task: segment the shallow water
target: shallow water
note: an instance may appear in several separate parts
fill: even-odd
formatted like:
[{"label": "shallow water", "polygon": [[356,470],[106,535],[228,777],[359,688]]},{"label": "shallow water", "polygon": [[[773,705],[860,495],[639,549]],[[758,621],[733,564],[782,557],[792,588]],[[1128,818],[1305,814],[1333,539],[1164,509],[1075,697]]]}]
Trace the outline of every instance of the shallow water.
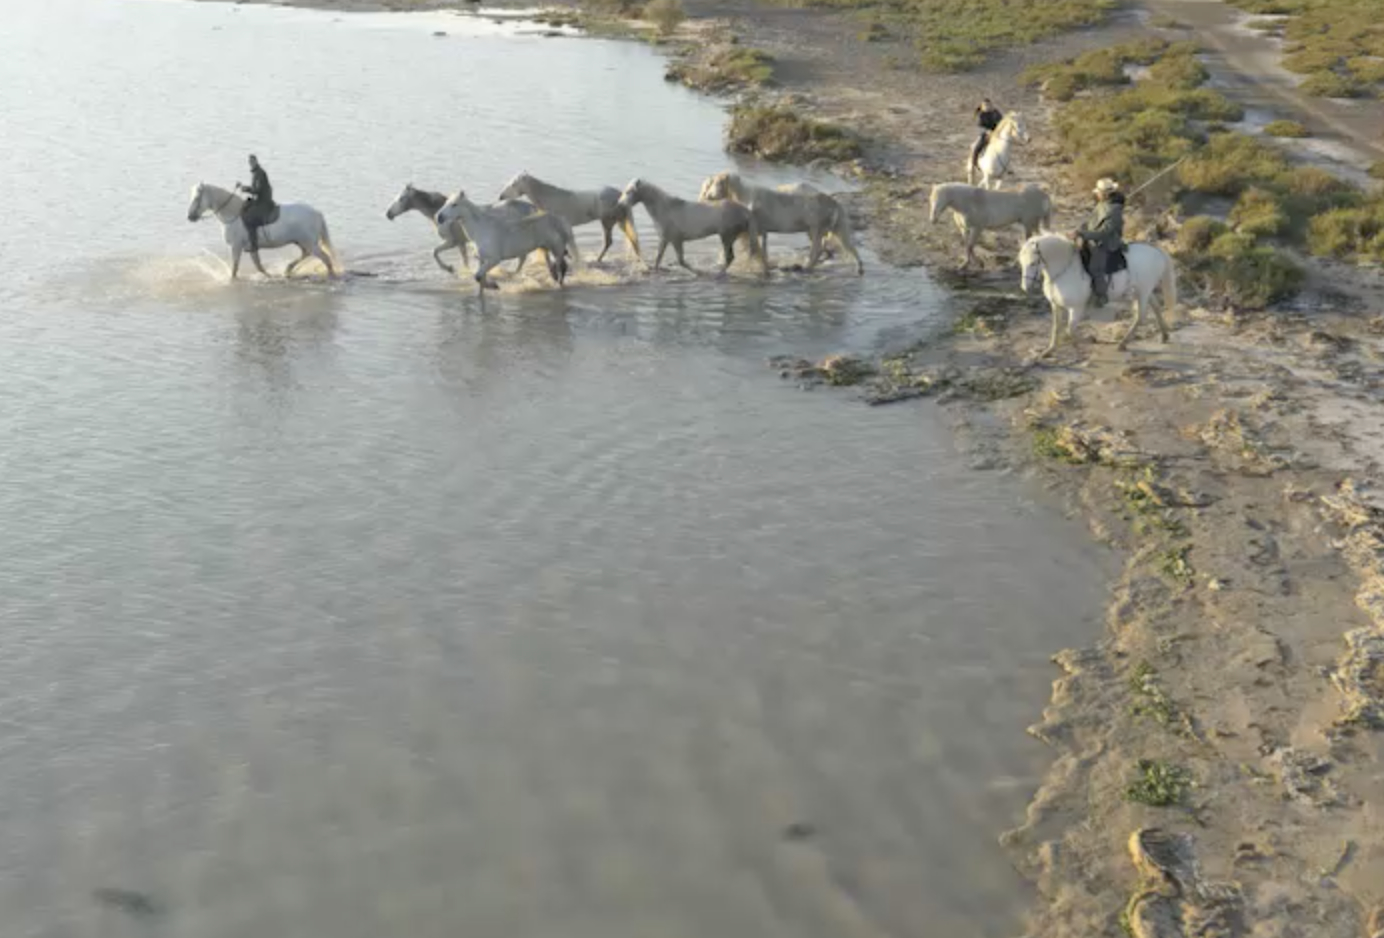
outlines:
[{"label": "shallow water", "polygon": [[[622,256],[560,294],[533,278],[489,297],[486,312],[428,257],[434,237],[422,218],[383,219],[402,183],[494,194],[518,168],[574,185],[620,184],[640,174],[682,194],[724,165],[719,107],[661,82],[661,60],[639,44],[544,38],[485,18],[343,15],[260,7],[101,0],[18,0],[0,33],[5,279],[0,283],[1,605],[7,652],[0,660],[0,913],[6,936],[413,936],[506,933],[612,936],[1010,934],[1027,898],[994,839],[1018,818],[1045,754],[1024,736],[1053,678],[1047,655],[1092,635],[1101,557],[1011,480],[967,470],[930,406],[866,409],[838,394],[797,392],[763,368],[765,354],[864,349],[928,330],[947,302],[919,271],[827,272],[758,282],[639,274]],[[216,224],[188,225],[185,199],[195,181],[235,182],[251,149],[261,156],[281,198],[322,208],[350,269],[375,275],[338,283],[228,283]],[[151,918],[92,901],[104,886],[148,891],[160,907]]]}]

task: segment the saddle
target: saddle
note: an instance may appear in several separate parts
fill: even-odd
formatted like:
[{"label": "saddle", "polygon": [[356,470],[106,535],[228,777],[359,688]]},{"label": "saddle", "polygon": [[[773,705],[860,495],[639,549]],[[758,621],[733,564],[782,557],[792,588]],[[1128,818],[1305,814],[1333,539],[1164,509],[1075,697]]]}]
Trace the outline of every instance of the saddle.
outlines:
[{"label": "saddle", "polygon": [[[1106,257],[1106,276],[1110,277],[1119,272],[1127,269],[1127,260],[1125,254],[1127,248],[1116,251],[1109,252]],[[1092,273],[1091,268],[1091,250],[1088,244],[1083,241],[1080,247],[1081,262],[1088,275]]]}]

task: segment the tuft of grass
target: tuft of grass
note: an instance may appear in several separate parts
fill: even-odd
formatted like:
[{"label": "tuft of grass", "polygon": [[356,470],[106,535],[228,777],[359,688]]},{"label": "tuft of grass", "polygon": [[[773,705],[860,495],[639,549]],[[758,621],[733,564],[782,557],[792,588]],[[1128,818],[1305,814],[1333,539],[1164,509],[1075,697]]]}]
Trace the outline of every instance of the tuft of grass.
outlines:
[{"label": "tuft of grass", "polygon": [[728,131],[727,149],[731,152],[751,154],[767,160],[794,163],[804,163],[819,159],[840,162],[858,157],[862,151],[861,143],[855,135],[843,127],[801,115],[788,107],[742,104],[734,107]]},{"label": "tuft of grass", "polygon": [[1185,23],[1167,14],[1158,14],[1149,18],[1148,23],[1151,28],[1170,30],[1178,30],[1187,28]]},{"label": "tuft of grass", "polygon": [[1379,85],[1384,84],[1384,60],[1377,56],[1358,56],[1347,59],[1345,67],[1350,76],[1356,81],[1366,85]]},{"label": "tuft of grass", "polygon": [[1192,782],[1190,774],[1186,769],[1162,760],[1140,760],[1136,766],[1136,776],[1126,787],[1125,794],[1126,800],[1154,807],[1166,807],[1181,804],[1190,788]]},{"label": "tuft of grass", "polygon": [[1192,583],[1195,572],[1187,558],[1190,548],[1189,544],[1164,549],[1157,555],[1159,571],[1166,577],[1176,583],[1186,586]]},{"label": "tuft of grass", "polygon": [[1058,430],[1050,426],[1041,426],[1033,428],[1032,447],[1034,455],[1042,459],[1054,460],[1071,464],[1076,464],[1082,461],[1077,459],[1061,444]]},{"label": "tuft of grass", "polygon": [[1158,682],[1158,673],[1147,661],[1141,661],[1131,673],[1129,684],[1130,690],[1135,699],[1130,708],[1132,715],[1149,717],[1162,726],[1170,727],[1179,721],[1179,714],[1176,706]]},{"label": "tuft of grass", "polygon": [[1176,537],[1185,536],[1186,528],[1165,503],[1156,488],[1153,468],[1148,465],[1125,475],[1114,482],[1133,520],[1137,533],[1161,532]]},{"label": "tuft of grass", "polygon": [[1310,133],[1305,126],[1298,122],[1284,119],[1270,121],[1264,128],[1264,133],[1270,136],[1285,138],[1304,138],[1309,137]]},{"label": "tuft of grass", "polygon": [[1368,175],[1373,178],[1384,180],[1384,160],[1380,160],[1372,164],[1368,170]]},{"label": "tuft of grass", "polygon": [[680,0],[649,0],[644,6],[641,14],[641,18],[653,23],[662,35],[671,35],[686,18],[686,13]]}]

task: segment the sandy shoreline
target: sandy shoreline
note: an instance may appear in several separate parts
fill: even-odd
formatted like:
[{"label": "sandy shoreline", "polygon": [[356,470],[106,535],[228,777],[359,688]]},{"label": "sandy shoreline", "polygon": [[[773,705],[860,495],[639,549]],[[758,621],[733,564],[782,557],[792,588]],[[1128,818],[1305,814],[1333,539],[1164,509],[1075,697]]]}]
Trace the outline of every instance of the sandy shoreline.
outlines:
[{"label": "sandy shoreline", "polygon": [[[1102,343],[1062,347],[1052,362],[1029,367],[1028,354],[1046,339],[1046,310],[1029,303],[996,303],[957,331],[906,353],[906,366],[950,387],[948,408],[977,465],[1031,471],[1126,560],[1107,611],[1107,629],[1090,649],[1061,651],[1052,701],[1031,731],[1054,747],[1055,761],[1020,826],[1001,839],[1041,895],[1028,932],[1037,936],[1309,936],[1327,938],[1384,935],[1384,746],[1377,730],[1384,726],[1384,497],[1368,488],[1384,461],[1384,305],[1379,277],[1337,265],[1313,264],[1309,288],[1291,309],[1251,315],[1207,309],[1185,296],[1167,346],[1144,334],[1123,354],[1110,342],[1112,312],[1096,316]],[[684,0],[691,18],[681,29],[705,50],[734,38],[775,56],[776,97],[861,131],[870,141],[855,209],[869,220],[868,241],[891,264],[925,264],[942,276],[958,261],[960,242],[951,226],[927,224],[927,186],[957,179],[973,132],[969,113],[981,94],[1025,113],[1035,143],[1017,155],[1017,181],[1041,183],[1054,194],[1059,229],[1083,215],[1087,197],[1061,187],[1044,105],[1015,81],[1023,67],[1148,33],[1136,15],[1000,56],[968,75],[923,75],[891,64],[891,44],[861,41],[856,22],[838,14],[725,0]],[[963,291],[1016,293],[1015,234],[986,237],[983,270],[956,285]],[[477,9],[469,4],[428,0],[303,0],[298,5],[347,10]]]}]

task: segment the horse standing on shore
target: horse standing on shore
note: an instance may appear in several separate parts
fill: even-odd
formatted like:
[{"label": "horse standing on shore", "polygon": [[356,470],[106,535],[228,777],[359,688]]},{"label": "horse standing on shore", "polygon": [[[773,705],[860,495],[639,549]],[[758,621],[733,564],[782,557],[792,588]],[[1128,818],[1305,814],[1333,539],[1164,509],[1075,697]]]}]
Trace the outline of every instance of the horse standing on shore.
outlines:
[{"label": "horse standing on shore", "polygon": [[[319,259],[326,267],[330,277],[335,278],[337,273],[333,260],[334,252],[326,222],[321,213],[304,203],[279,204],[277,217],[258,229],[258,246],[261,250],[296,245],[302,254],[287,265],[283,275],[290,278],[298,265],[310,255]],[[236,279],[242,254],[249,246],[248,235],[240,217],[246,201],[231,191],[203,182],[193,188],[187,214],[189,222],[197,222],[211,212],[222,225],[224,238],[231,251],[231,279]],[[257,252],[250,255],[260,273],[266,277],[270,276],[262,265]]]},{"label": "horse standing on shore", "polygon": [[[386,211],[386,218],[392,220],[411,211],[417,211],[432,222],[442,242],[433,250],[432,255],[439,266],[450,274],[457,274],[456,269],[442,260],[441,253],[452,248],[457,249],[461,255],[463,263],[469,270],[470,264],[467,248],[468,238],[459,220],[448,226],[437,224],[436,216],[448,199],[443,193],[417,189],[409,182]],[[482,209],[500,218],[509,218],[515,220],[533,215],[540,210],[534,204],[520,200],[509,200],[496,203]],[[520,258],[514,273],[521,272],[527,256]]]},{"label": "horse standing on shore", "polygon": [[639,242],[629,209],[621,205],[620,190],[607,186],[598,190],[580,191],[567,190],[538,179],[527,172],[521,172],[512,179],[497,197],[501,201],[526,198],[545,212],[560,216],[573,228],[596,220],[601,223],[604,240],[602,249],[596,259],[596,264],[601,262],[613,243],[612,231],[617,225],[621,228],[635,256],[641,259]]},{"label": "horse standing on shore", "polygon": [[638,204],[643,204],[654,222],[660,241],[653,269],[658,270],[667,247],[672,244],[679,264],[690,271],[696,272],[685,260],[683,248],[685,242],[719,235],[722,243],[724,262],[721,272],[727,271],[734,260],[734,243],[741,238],[747,238],[751,257],[758,258],[765,273],[769,271],[759,247],[759,235],[753,214],[747,206],[732,200],[710,201],[689,201],[670,195],[658,187],[637,177],[629,183],[620,197],[620,204],[629,212]]},{"label": "horse standing on shore", "polygon": [[[1026,294],[1032,291],[1041,273],[1044,293],[1050,304],[1052,320],[1051,340],[1038,357],[1049,356],[1056,349],[1063,318],[1068,339],[1077,342],[1076,328],[1085,314],[1093,293],[1090,276],[1084,268],[1077,244],[1062,235],[1046,233],[1027,239],[1020,252],[1019,259],[1022,270],[1021,287]],[[1128,298],[1133,300],[1134,316],[1129,328],[1117,344],[1122,352],[1142,321],[1145,309],[1150,307],[1153,292],[1161,287],[1162,310],[1152,306],[1163,342],[1168,342],[1169,334],[1162,312],[1175,310],[1177,302],[1176,270],[1173,260],[1167,253],[1152,244],[1131,242],[1125,249],[1125,268],[1110,275],[1109,296],[1111,300]]]},{"label": "horse standing on shore", "polygon": [[1022,115],[1015,112],[1004,117],[991,135],[989,142],[973,167],[968,156],[966,167],[968,184],[976,184],[975,168],[979,168],[981,173],[980,188],[999,189],[1002,177],[1009,171],[1011,158],[1010,149],[1015,140],[1026,145],[1031,141]]},{"label": "horse standing on shore", "polygon": [[498,289],[498,285],[488,278],[489,272],[503,260],[523,257],[535,250],[543,252],[548,271],[559,287],[563,287],[569,268],[567,258],[569,254],[575,262],[580,258],[570,225],[560,216],[543,212],[515,220],[496,217],[468,200],[461,189],[456,194],[449,198],[436,215],[437,224],[449,226],[459,220],[476,249],[478,268],[473,276],[482,295],[486,288]]},{"label": "horse standing on shore", "polygon": [[1051,203],[1049,196],[1038,187],[1030,185],[1019,191],[997,191],[961,183],[944,183],[932,186],[929,202],[931,223],[936,224],[944,211],[950,209],[955,223],[963,238],[965,253],[962,269],[968,268],[974,259],[974,249],[982,231],[1003,228],[1016,224],[1023,225],[1025,239],[1033,237],[1040,229],[1045,230],[1050,227]]},{"label": "horse standing on shore", "polygon": [[807,269],[812,270],[823,257],[825,237],[832,237],[855,261],[857,274],[863,274],[864,266],[853,243],[853,226],[848,213],[835,198],[805,183],[792,184],[773,188],[752,185],[735,173],[723,172],[705,179],[698,198],[703,202],[730,199],[749,207],[760,234],[760,257],[766,268],[768,263],[767,240],[769,233],[808,233],[811,245]]}]

